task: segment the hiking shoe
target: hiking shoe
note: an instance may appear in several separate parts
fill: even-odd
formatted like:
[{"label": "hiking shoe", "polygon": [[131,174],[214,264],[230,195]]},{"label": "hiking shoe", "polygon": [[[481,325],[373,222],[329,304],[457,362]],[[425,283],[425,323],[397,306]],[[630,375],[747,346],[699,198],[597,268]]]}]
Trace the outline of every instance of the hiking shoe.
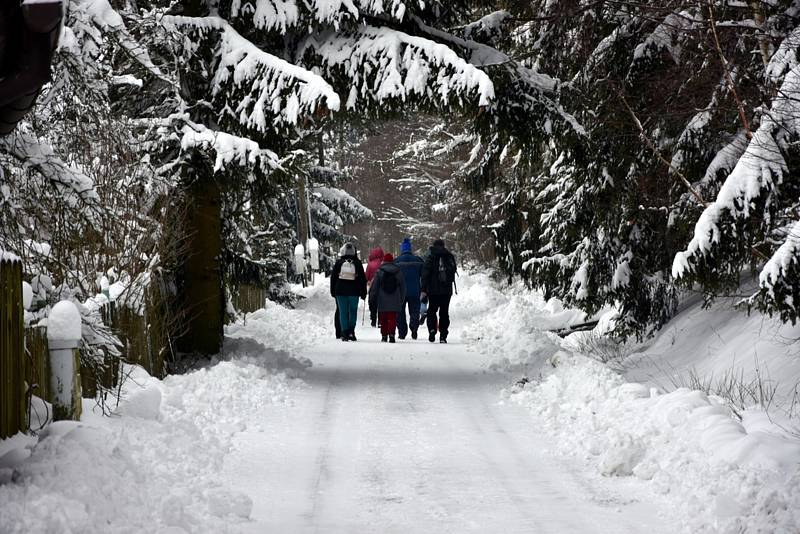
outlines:
[{"label": "hiking shoe", "polygon": [[387,342],[387,336],[382,336],[381,338],[381,342]]},{"label": "hiking shoe", "polygon": [[445,338],[441,338],[440,341],[441,344],[447,344],[447,340]]},{"label": "hiking shoe", "polygon": [[430,331],[428,339],[429,339],[429,342],[435,342],[436,336],[436,332],[434,331]]},{"label": "hiking shoe", "polygon": [[418,334],[416,330],[415,330],[411,332],[411,336],[413,340],[416,340],[418,338]]},{"label": "hiking shoe", "polygon": [[395,337],[396,336],[389,336],[389,343],[394,343],[396,342]]}]

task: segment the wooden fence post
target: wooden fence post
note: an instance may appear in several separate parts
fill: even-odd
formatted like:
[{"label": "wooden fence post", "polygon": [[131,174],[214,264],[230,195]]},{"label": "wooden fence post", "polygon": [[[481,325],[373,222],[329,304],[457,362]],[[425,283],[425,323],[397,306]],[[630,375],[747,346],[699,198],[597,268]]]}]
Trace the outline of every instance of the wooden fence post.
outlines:
[{"label": "wooden fence post", "polygon": [[81,388],[79,354],[78,345],[81,338],[81,314],[71,301],[61,301],[52,308],[48,317],[48,342],[50,354],[52,377],[51,385],[53,390],[53,420],[79,420],[81,413]]},{"label": "wooden fence post", "polygon": [[24,374],[25,360],[22,287],[22,265],[18,258],[0,251],[0,439],[8,437],[27,429],[26,412],[26,396]]}]

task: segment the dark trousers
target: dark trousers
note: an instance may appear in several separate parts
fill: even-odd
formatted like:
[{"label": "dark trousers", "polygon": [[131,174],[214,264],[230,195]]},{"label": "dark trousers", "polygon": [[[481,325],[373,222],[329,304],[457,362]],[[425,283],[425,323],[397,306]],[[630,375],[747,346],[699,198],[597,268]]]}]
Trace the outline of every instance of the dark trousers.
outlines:
[{"label": "dark trousers", "polygon": [[336,338],[339,339],[342,337],[341,334],[341,327],[339,317],[339,310],[338,303],[337,303],[334,317],[334,321],[336,334]]},{"label": "dark trousers", "polygon": [[339,311],[339,317],[342,334],[350,334],[354,333],[357,321],[358,304],[359,296],[337,296],[336,298]]},{"label": "dark trousers", "polygon": [[394,336],[395,332],[397,317],[397,312],[379,312],[380,326],[382,336]]},{"label": "dark trousers", "polygon": [[370,324],[375,327],[378,317],[377,306],[371,303],[369,304],[370,320]]},{"label": "dark trousers", "polygon": [[429,332],[435,332],[437,323],[437,313],[438,315],[438,327],[440,335],[440,339],[446,339],[448,335],[448,330],[450,322],[449,315],[449,308],[451,295],[429,295],[428,309],[427,314],[427,325]]},{"label": "dark trousers", "polygon": [[[398,333],[401,338],[403,338],[407,336],[409,329],[413,332],[417,331],[419,326],[420,312],[420,299],[418,295],[405,298],[407,299],[398,318]],[[408,308],[409,320],[406,319],[406,307]]]}]

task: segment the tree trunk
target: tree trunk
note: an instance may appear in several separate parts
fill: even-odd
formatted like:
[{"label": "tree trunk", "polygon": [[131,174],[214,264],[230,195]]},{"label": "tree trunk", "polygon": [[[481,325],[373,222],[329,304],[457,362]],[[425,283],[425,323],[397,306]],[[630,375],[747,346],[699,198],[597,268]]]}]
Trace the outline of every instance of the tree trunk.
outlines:
[{"label": "tree trunk", "polygon": [[[185,331],[178,341],[179,351],[209,355],[220,353],[222,346],[225,305],[222,262],[222,201],[221,188],[214,178],[209,162],[195,156],[192,166],[187,167],[185,182],[188,186],[189,208],[186,216],[187,254],[183,261],[182,284],[182,296],[186,319]],[[187,101],[192,102],[203,98],[204,82],[202,75],[185,71],[182,75],[182,90]],[[204,16],[209,12],[205,0],[183,0],[183,14],[190,17]],[[193,120],[203,123],[205,117],[194,115]]]},{"label": "tree trunk", "polygon": [[190,205],[187,215],[188,251],[183,270],[183,294],[187,320],[186,330],[179,343],[180,351],[208,355],[220,353],[222,343],[225,303],[221,261],[222,247],[221,190],[218,183],[210,176],[195,176],[190,188]]}]

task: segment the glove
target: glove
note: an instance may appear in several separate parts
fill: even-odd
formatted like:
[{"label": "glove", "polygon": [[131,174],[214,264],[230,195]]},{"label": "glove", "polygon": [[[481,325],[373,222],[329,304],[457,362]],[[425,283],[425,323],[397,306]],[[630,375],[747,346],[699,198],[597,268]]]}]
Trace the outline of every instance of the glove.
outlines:
[{"label": "glove", "polygon": [[428,297],[427,293],[423,292],[420,295],[420,301],[425,304],[429,303],[428,302]]}]

